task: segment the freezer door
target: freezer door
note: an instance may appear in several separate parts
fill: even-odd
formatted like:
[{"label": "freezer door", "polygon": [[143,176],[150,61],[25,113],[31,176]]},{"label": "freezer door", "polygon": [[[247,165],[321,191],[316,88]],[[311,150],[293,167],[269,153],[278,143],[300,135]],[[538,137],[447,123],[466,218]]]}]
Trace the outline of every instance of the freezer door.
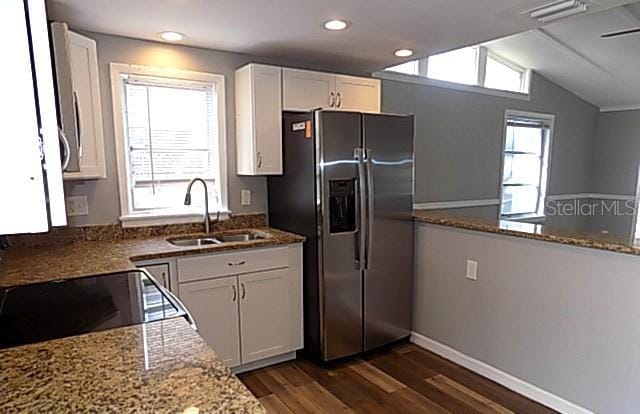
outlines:
[{"label": "freezer door", "polygon": [[354,157],[354,150],[361,147],[361,115],[354,113],[319,111],[316,115],[316,145],[318,201],[320,230],[319,257],[321,329],[321,358],[326,361],[358,353],[363,350],[362,301],[362,277],[359,269],[358,254],[359,229],[357,189],[359,184],[357,177],[358,167]]},{"label": "freezer door", "polygon": [[407,116],[375,115],[364,115],[363,122],[364,148],[368,158],[365,164],[369,179],[367,183],[369,199],[367,203],[370,207],[367,213],[366,269],[364,276],[364,349],[368,350],[410,335],[412,319],[413,249],[413,223],[411,218],[413,199],[413,117]]}]

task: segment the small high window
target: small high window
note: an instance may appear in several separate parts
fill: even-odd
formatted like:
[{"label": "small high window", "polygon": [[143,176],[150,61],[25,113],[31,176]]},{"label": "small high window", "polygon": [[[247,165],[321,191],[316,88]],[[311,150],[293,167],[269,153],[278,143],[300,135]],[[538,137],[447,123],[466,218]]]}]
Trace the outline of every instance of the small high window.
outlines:
[{"label": "small high window", "polygon": [[479,92],[490,90],[494,90],[521,93],[528,93],[528,71],[509,61],[493,53],[485,46],[478,46],[459,49],[431,56],[425,59],[413,60],[385,69],[386,71],[406,75],[431,79],[437,82],[435,86],[458,88],[450,84],[467,85],[472,87],[468,90]]},{"label": "small high window", "polygon": [[440,80],[470,85],[477,85],[478,61],[478,48],[470,47],[428,57],[427,76],[432,79]]}]

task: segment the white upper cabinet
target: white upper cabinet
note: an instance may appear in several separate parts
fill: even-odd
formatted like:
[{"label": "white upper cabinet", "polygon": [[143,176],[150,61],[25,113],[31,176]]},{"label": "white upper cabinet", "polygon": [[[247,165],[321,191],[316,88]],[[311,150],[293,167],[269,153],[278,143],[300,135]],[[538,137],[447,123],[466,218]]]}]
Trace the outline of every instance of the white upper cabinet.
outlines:
[{"label": "white upper cabinet", "polygon": [[237,172],[240,175],[275,175],[282,174],[282,72],[281,68],[263,65],[251,64],[237,70],[235,76],[236,122]]},{"label": "white upper cabinet", "polygon": [[306,111],[320,108],[327,109],[332,109],[336,102],[336,76],[332,74],[302,70],[290,69],[283,69],[283,106],[285,110],[293,110]]},{"label": "white upper cabinet", "polygon": [[96,44],[94,40],[73,32],[69,32],[69,55],[74,97],[76,104],[75,110],[77,118],[79,172],[66,172],[63,177],[67,180],[85,180],[105,178],[106,172],[102,115]]},{"label": "white upper cabinet", "polygon": [[317,109],[325,109],[375,113],[380,112],[381,84],[379,80],[311,71],[252,64],[249,64],[237,70],[235,76],[237,169],[238,175],[279,175],[283,173],[282,154],[282,110],[309,111]]},{"label": "white upper cabinet", "polygon": [[376,113],[380,112],[381,93],[380,80],[376,79],[339,75],[336,78],[336,102],[335,106],[339,109],[347,111],[367,112]]},{"label": "white upper cabinet", "polygon": [[293,69],[283,69],[283,110],[292,110],[307,111],[321,108],[327,109],[363,112],[380,112],[380,80],[369,78],[365,78]]}]

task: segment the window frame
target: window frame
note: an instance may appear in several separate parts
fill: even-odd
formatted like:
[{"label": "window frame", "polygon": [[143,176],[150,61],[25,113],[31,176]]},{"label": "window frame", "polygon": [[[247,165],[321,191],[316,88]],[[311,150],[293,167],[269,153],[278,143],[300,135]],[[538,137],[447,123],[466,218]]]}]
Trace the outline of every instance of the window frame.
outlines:
[{"label": "window frame", "polygon": [[[501,154],[501,161],[499,173],[499,189],[498,220],[504,220],[530,218],[545,218],[545,204],[548,197],[549,182],[551,173],[551,164],[554,132],[555,128],[555,115],[551,114],[506,109],[503,124]],[[504,193],[504,169],[506,161],[506,153],[507,133],[508,123],[511,118],[522,118],[535,120],[547,124],[549,131],[545,141],[542,142],[542,146],[547,148],[546,155],[542,154],[538,194],[537,212],[531,213],[503,214],[502,208]]]},{"label": "window frame", "polygon": [[487,62],[489,58],[490,58],[508,67],[517,72],[521,75],[520,89],[520,93],[524,93],[529,90],[529,78],[530,70],[523,68],[516,64],[501,56],[496,54],[487,48],[483,46],[482,48],[484,51],[482,70],[481,69],[482,74],[481,85],[488,89],[501,91],[516,92],[503,89],[489,88],[485,86],[486,82],[486,74]]},{"label": "window frame", "polygon": [[[142,76],[160,78],[167,78],[174,82],[176,81],[208,83],[215,85],[218,111],[218,136],[220,195],[219,213],[229,215],[228,203],[227,146],[226,121],[226,106],[225,75],[186,70],[117,63],[110,63],[110,68],[116,154],[120,210],[120,220],[123,227],[134,227],[150,225],[192,223],[202,220],[202,214],[197,212],[173,212],[166,210],[154,210],[139,212],[133,212],[130,194],[131,182],[128,172],[129,166],[126,139],[124,112],[126,105],[124,76]],[[210,211],[209,215],[215,215],[219,211]]]},{"label": "window frame", "polygon": [[[492,52],[485,46],[476,46],[478,50],[476,62],[476,84],[466,84],[436,79],[428,77],[428,63],[429,57],[418,59],[412,59],[419,61],[419,73],[415,75],[384,69],[373,74],[375,78],[406,82],[449,89],[461,91],[528,101],[530,100],[530,91],[532,74],[532,70],[524,68]],[[487,60],[488,56],[500,62],[521,73],[522,72],[521,91],[514,91],[499,89],[489,88],[485,86]]]}]

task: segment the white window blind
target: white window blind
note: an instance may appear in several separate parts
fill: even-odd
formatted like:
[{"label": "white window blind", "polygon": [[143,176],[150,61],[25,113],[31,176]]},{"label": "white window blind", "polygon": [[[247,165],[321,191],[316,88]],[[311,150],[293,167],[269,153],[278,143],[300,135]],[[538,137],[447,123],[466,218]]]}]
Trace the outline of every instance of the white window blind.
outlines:
[{"label": "white window blind", "polygon": [[130,213],[155,212],[162,210],[175,213],[188,212],[201,212],[204,198],[203,191],[193,191],[192,207],[183,206],[188,181],[195,177],[204,178],[209,186],[211,211],[217,211],[220,207],[220,185],[218,106],[215,84],[208,83],[128,75],[124,80],[125,108],[124,112],[129,185]]}]

